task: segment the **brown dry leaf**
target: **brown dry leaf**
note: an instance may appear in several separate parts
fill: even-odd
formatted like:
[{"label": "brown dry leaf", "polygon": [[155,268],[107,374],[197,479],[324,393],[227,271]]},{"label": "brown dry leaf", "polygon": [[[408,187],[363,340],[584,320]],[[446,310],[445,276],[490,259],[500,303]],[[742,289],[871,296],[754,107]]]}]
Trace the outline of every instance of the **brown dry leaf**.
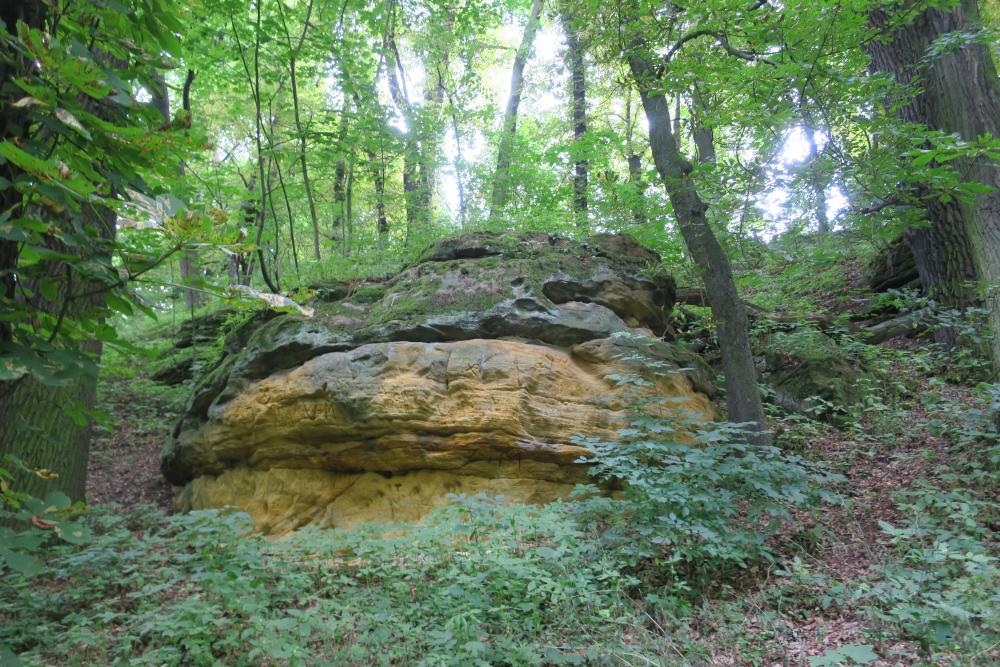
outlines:
[{"label": "brown dry leaf", "polygon": [[40,529],[46,530],[53,529],[57,523],[43,519],[37,516],[32,516],[31,520],[31,524],[36,527]]}]

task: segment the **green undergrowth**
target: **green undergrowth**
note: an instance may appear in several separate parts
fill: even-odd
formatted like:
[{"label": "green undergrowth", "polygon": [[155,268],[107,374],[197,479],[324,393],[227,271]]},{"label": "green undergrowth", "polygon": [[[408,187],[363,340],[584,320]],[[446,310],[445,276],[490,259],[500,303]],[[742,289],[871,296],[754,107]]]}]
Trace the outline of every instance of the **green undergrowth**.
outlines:
[{"label": "green undergrowth", "polygon": [[863,296],[865,291],[858,282],[864,271],[864,267],[876,253],[876,247],[868,240],[848,231],[829,235],[804,235],[791,233],[777,239],[753,259],[751,270],[740,276],[738,283],[753,303],[766,308],[800,313],[837,312],[848,307],[853,299]]},{"label": "green undergrowth", "polygon": [[779,557],[765,539],[792,507],[808,507],[828,479],[798,457],[783,455],[778,448],[742,444],[737,427],[724,424],[698,431],[692,444],[690,425],[652,416],[637,421],[627,443],[613,451],[594,441],[596,479],[627,478],[629,490],[620,501],[597,496],[584,486],[582,499],[540,507],[505,506],[487,497],[461,498],[417,526],[371,526],[353,531],[304,530],[275,542],[249,532],[249,518],[239,513],[198,512],[170,517],[139,509],[123,515],[97,509],[89,518],[93,536],[85,545],[50,544],[36,554],[45,561],[42,571],[11,572],[0,598],[0,642],[27,664],[253,664],[520,665],[654,663],[678,654],[691,664],[702,664],[711,651],[690,638],[685,624],[705,594],[760,562],[774,562]]},{"label": "green undergrowth", "polygon": [[[401,665],[534,665],[631,664],[634,660],[657,661],[690,641],[679,635],[657,633],[649,619],[671,617],[671,609],[659,610],[655,596],[645,603],[632,599],[638,580],[615,561],[615,554],[579,529],[567,505],[556,504],[543,508],[503,508],[484,498],[465,498],[416,528],[373,527],[353,532],[303,530],[286,540],[272,542],[250,533],[246,515],[206,512],[166,517],[138,507],[128,514],[93,512],[94,538],[85,547],[50,547],[45,577],[10,576],[0,599],[0,642],[25,664],[244,665],[272,664]],[[693,645],[685,649],[693,658],[704,651]]]}]

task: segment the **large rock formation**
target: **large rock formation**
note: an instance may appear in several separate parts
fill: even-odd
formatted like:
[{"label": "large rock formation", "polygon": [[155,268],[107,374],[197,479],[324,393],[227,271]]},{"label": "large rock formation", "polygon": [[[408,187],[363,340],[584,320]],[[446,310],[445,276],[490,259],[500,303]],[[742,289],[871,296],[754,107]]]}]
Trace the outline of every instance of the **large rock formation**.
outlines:
[{"label": "large rock formation", "polygon": [[667,405],[710,418],[711,373],[696,355],[650,335],[665,326],[674,291],[673,280],[658,271],[659,258],[627,237],[604,236],[581,242],[549,236],[479,233],[439,242],[413,265],[385,283],[321,285],[313,289],[315,317],[259,315],[231,334],[215,367],[200,380],[163,456],[163,474],[182,488],[177,501],[182,509],[235,505],[249,512],[261,530],[280,534],[306,523],[346,527],[362,521],[416,520],[451,494],[489,492],[517,502],[545,502],[561,496],[586,477],[585,450],[571,443],[574,434],[614,436],[635,397],[608,376],[642,375],[657,395],[682,398]]}]

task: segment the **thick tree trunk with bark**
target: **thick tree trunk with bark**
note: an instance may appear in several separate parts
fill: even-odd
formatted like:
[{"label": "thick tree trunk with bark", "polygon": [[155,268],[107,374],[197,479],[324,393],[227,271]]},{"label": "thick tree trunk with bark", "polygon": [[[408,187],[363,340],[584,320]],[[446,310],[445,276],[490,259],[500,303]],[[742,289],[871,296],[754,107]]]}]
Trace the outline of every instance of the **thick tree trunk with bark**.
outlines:
[{"label": "thick tree trunk with bark", "polygon": [[707,205],[700,199],[691,177],[692,166],[678,150],[671,123],[671,111],[664,95],[657,90],[657,77],[649,54],[640,41],[632,41],[627,57],[631,72],[639,90],[648,121],[650,145],[655,163],[672,205],[682,236],[700,272],[717,326],[725,381],[730,421],[750,423],[754,441],[767,442],[769,438],[756,378],[756,371],[749,341],[747,315],[735,284],[729,260],[710,227],[706,215]]},{"label": "thick tree trunk with bark", "polygon": [[962,211],[956,199],[946,203],[935,200],[925,204],[929,219],[935,222],[925,227],[911,227],[904,231],[904,240],[911,249],[918,274],[926,296],[945,306],[962,309],[976,302],[974,284],[977,279],[970,247],[965,233]]},{"label": "thick tree trunk with bark", "polygon": [[585,50],[580,38],[580,33],[569,10],[564,6],[561,18],[567,41],[567,58],[571,75],[571,112],[575,150],[577,154],[574,166],[573,189],[573,207],[576,225],[582,228],[587,226],[588,191],[588,177],[589,161],[578,154],[582,150],[587,131],[586,71]]},{"label": "thick tree trunk with bark", "polygon": [[[12,470],[12,490],[42,496],[53,490],[60,490],[74,500],[84,500],[92,423],[89,413],[95,406],[97,375],[82,374],[56,387],[40,383],[28,374],[14,381],[0,382],[0,466],[5,455],[14,455],[30,468],[53,471],[57,476]],[[58,287],[57,296],[51,300],[43,298],[34,284],[24,284],[25,290],[16,290],[15,280],[19,256],[18,244],[0,240],[0,281],[8,299],[34,291],[32,308],[65,315],[99,318],[105,307],[104,282],[84,277],[65,262],[54,260],[45,263],[45,273]],[[85,253],[99,261],[111,262],[110,244],[115,236],[116,217],[113,210],[83,202],[77,220],[53,218],[49,221],[69,232],[73,224],[96,233],[93,243],[84,249],[64,245],[55,233],[47,237],[46,244],[53,251],[69,254]],[[9,91],[0,98],[0,141],[24,139],[30,130],[21,111],[13,106],[7,95],[21,96],[12,86],[5,86]],[[39,29],[45,22],[47,9],[44,3],[30,1],[4,4],[0,17],[10,31],[19,21]],[[11,52],[0,50],[0,81],[8,83],[35,65]],[[15,217],[26,204],[20,191],[10,186],[0,193],[0,210]],[[102,347],[99,340],[80,341],[75,348],[89,355],[95,363],[99,362]],[[0,175],[14,182],[19,176],[16,166],[7,161],[0,169]],[[91,112],[106,120],[113,120],[107,110],[95,104]],[[0,322],[0,342],[12,340],[12,331]]]},{"label": "thick tree trunk with bark", "polygon": [[[92,430],[92,419],[87,413],[95,407],[97,376],[84,374],[68,381],[63,385],[56,387],[40,383],[29,375],[13,382],[0,382],[0,455],[12,454],[30,468],[49,470],[57,474],[54,478],[13,470],[12,489],[40,497],[53,490],[60,490],[74,500],[84,500],[87,468]],[[61,280],[71,272],[63,262],[52,262],[48,270],[50,277],[61,282],[60,299],[69,303],[38,303],[38,308],[67,307],[67,315],[80,315],[104,308],[104,283]],[[102,241],[112,242],[115,234],[116,215],[109,208],[86,205],[81,216],[81,225],[97,230]],[[95,364],[99,362],[102,349],[101,341],[91,340],[79,343],[79,350],[90,355]],[[110,262],[110,246],[103,244],[89,248],[91,255],[97,254]],[[74,253],[74,249],[53,240],[51,248],[59,252]]]},{"label": "thick tree trunk with bark", "polygon": [[522,91],[524,70],[531,51],[539,24],[542,5],[542,0],[534,0],[520,45],[516,53],[511,75],[511,87],[498,146],[497,165],[494,175],[489,217],[491,222],[496,222],[508,202],[510,191],[510,172],[517,120]]},{"label": "thick tree trunk with bark", "polygon": [[14,383],[0,383],[0,451],[0,455],[12,454],[30,468],[55,472],[59,477],[47,479],[48,475],[26,474],[19,470],[9,470],[15,476],[10,488],[38,497],[55,490],[61,491],[74,500],[84,500],[91,433],[90,425],[81,427],[70,417],[70,411],[83,406],[94,407],[96,394],[96,378],[79,379],[66,387],[53,388],[28,377]]},{"label": "thick tree trunk with bark", "polygon": [[[975,30],[980,23],[977,0],[963,0],[952,11],[930,10],[923,12],[913,21],[869,45],[873,69],[891,74],[902,84],[917,84],[920,92],[896,112],[901,120],[960,135],[964,139],[973,140],[987,132],[997,135],[1000,131],[1000,96],[998,92],[996,71],[986,46],[980,43],[970,43],[927,59],[928,50],[937,38],[949,33]],[[995,285],[1000,279],[1000,185],[1000,170],[986,158],[956,162],[963,179],[992,185],[995,191],[977,197],[974,203],[930,201],[925,206],[929,226],[907,230],[906,239],[914,253],[921,280],[928,295],[944,306],[962,308],[973,302],[975,295],[969,284],[977,279]],[[987,295],[995,331],[1000,331],[1000,294],[994,289]],[[891,16],[881,9],[870,16],[874,27],[887,29]],[[1000,337],[994,335],[993,355],[995,367],[1000,368]],[[945,344],[954,344],[953,332],[943,331],[938,338]]]}]

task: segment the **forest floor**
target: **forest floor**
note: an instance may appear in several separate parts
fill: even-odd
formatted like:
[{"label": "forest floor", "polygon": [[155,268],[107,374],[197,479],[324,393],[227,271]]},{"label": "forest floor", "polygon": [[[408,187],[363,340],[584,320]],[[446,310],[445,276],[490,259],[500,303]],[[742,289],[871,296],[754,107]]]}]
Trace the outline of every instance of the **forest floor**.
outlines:
[{"label": "forest floor", "polygon": [[160,472],[160,453],[179,414],[177,392],[169,388],[160,388],[149,380],[147,372],[139,371],[132,374],[105,373],[100,385],[100,405],[107,417],[95,430],[88,468],[87,491],[88,503],[104,505],[115,504],[124,510],[139,504],[150,504],[168,513],[173,508],[173,491]]},{"label": "forest floor", "polygon": [[[873,419],[865,419],[863,432],[850,433],[831,428],[802,443],[803,453],[812,460],[823,461],[844,476],[845,480],[837,489],[847,500],[846,504],[825,509],[820,517],[801,514],[797,517],[803,527],[817,529],[823,535],[812,548],[798,554],[805,562],[813,580],[797,587],[796,595],[821,597],[826,581],[858,581],[892,559],[882,524],[898,524],[902,516],[894,500],[900,492],[916,490],[918,481],[935,483],[943,470],[935,463],[947,457],[947,440],[928,433],[922,409],[914,409],[909,416],[916,428],[889,451],[878,446],[879,433]],[[746,617],[742,632],[762,638],[774,661],[770,667],[808,664],[807,659],[846,645],[864,645],[870,643],[870,619],[858,609],[843,605],[832,605],[827,613],[817,613],[814,608],[804,608],[775,597],[774,579],[768,576],[749,597],[751,613]],[[894,655],[892,660],[879,659],[867,664],[883,666],[918,663],[915,642],[899,641],[879,648],[880,655]],[[738,647],[736,653],[722,652],[715,654],[715,665],[747,665]],[[969,389],[950,387],[957,400],[971,400]]]}]

